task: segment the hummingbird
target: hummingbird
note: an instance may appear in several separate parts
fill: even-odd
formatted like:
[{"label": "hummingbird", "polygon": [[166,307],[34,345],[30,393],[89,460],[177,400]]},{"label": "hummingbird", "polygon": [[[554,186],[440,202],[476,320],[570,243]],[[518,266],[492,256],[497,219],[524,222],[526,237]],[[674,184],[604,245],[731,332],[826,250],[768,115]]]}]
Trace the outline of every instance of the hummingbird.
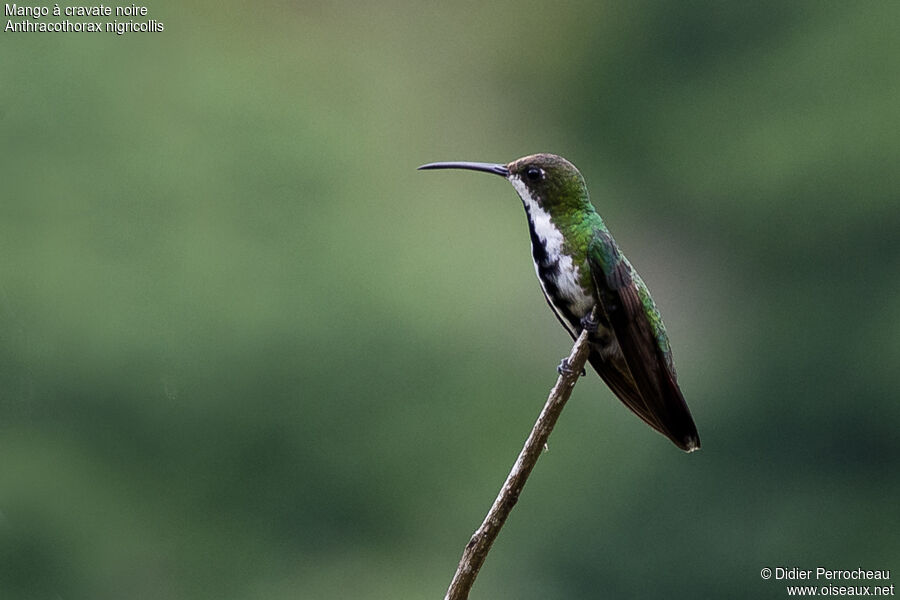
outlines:
[{"label": "hummingbird", "polygon": [[[670,345],[661,316],[645,284],[620,249],[591,202],[585,181],[578,169],[566,159],[552,154],[536,154],[523,157],[506,164],[475,162],[435,162],[420,166],[419,170],[442,169],[464,169],[495,174],[508,180],[520,197],[527,217],[534,267],[545,299],[559,321],[574,340],[588,330],[589,363],[615,395],[633,412],[651,427],[668,438],[680,449],[691,452],[701,447],[698,432],[678,384]],[[565,358],[558,369],[568,369]]]}]

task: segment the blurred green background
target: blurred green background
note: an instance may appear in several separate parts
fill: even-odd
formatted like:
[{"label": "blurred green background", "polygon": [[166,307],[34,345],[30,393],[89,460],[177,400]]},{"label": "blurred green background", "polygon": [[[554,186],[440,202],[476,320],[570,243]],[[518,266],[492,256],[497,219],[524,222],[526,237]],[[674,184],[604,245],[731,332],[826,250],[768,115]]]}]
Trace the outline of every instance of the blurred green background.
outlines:
[{"label": "blurred green background", "polygon": [[581,168],[600,213],[653,292],[667,322],[682,386],[703,437],[703,451],[686,456],[626,411],[593,373],[581,381],[473,590],[473,598],[785,598],[784,584],[760,579],[761,567],[900,569],[900,402],[900,35],[900,3],[734,2],[413,3],[277,2],[154,2],[148,17],[164,22],[162,34],[0,34],[0,594],[1,598],[344,599],[441,598],[469,536],[491,504],[571,345],[542,299],[531,265],[525,219],[515,192],[500,179],[472,173],[415,171],[422,162],[460,159],[504,162],[535,151],[561,153]]}]

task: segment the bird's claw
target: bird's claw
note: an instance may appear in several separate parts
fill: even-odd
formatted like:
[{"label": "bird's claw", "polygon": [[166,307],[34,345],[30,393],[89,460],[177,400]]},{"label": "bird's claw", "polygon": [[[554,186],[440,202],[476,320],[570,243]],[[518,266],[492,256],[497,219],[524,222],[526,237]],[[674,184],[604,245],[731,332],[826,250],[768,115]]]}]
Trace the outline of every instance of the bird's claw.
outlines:
[{"label": "bird's claw", "polygon": [[580,319],[580,323],[582,330],[586,330],[590,334],[595,334],[599,326],[599,321],[593,317],[593,311],[587,313]]},{"label": "bird's claw", "polygon": [[[569,366],[567,358],[563,358],[557,368],[557,372],[561,375],[566,374],[573,374],[574,372]],[[582,367],[580,375],[582,376],[586,376],[586,369]]]}]

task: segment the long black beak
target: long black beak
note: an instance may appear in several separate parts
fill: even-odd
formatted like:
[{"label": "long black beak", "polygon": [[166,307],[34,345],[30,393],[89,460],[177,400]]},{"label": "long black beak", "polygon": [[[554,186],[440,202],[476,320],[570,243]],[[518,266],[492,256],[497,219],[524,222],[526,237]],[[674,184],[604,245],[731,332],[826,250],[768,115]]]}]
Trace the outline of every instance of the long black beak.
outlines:
[{"label": "long black beak", "polygon": [[420,170],[443,169],[463,169],[479,171],[496,174],[505,178],[509,176],[509,170],[506,165],[490,163],[472,162],[458,161],[460,162],[438,162],[425,164],[417,168]]}]

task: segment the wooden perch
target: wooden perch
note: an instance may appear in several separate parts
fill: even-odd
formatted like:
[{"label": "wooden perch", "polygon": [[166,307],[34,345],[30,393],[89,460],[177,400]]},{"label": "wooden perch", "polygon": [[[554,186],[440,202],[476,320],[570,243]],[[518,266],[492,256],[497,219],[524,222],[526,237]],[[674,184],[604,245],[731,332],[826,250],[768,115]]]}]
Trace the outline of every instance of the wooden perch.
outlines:
[{"label": "wooden perch", "polygon": [[466,546],[457,569],[445,596],[445,600],[466,600],[477,575],[493,543],[515,504],[553,429],[585,365],[589,352],[587,340],[588,332],[582,331],[564,364],[568,368],[560,369],[559,376],[532,430],[499,493],[481,525],[475,532]]}]

